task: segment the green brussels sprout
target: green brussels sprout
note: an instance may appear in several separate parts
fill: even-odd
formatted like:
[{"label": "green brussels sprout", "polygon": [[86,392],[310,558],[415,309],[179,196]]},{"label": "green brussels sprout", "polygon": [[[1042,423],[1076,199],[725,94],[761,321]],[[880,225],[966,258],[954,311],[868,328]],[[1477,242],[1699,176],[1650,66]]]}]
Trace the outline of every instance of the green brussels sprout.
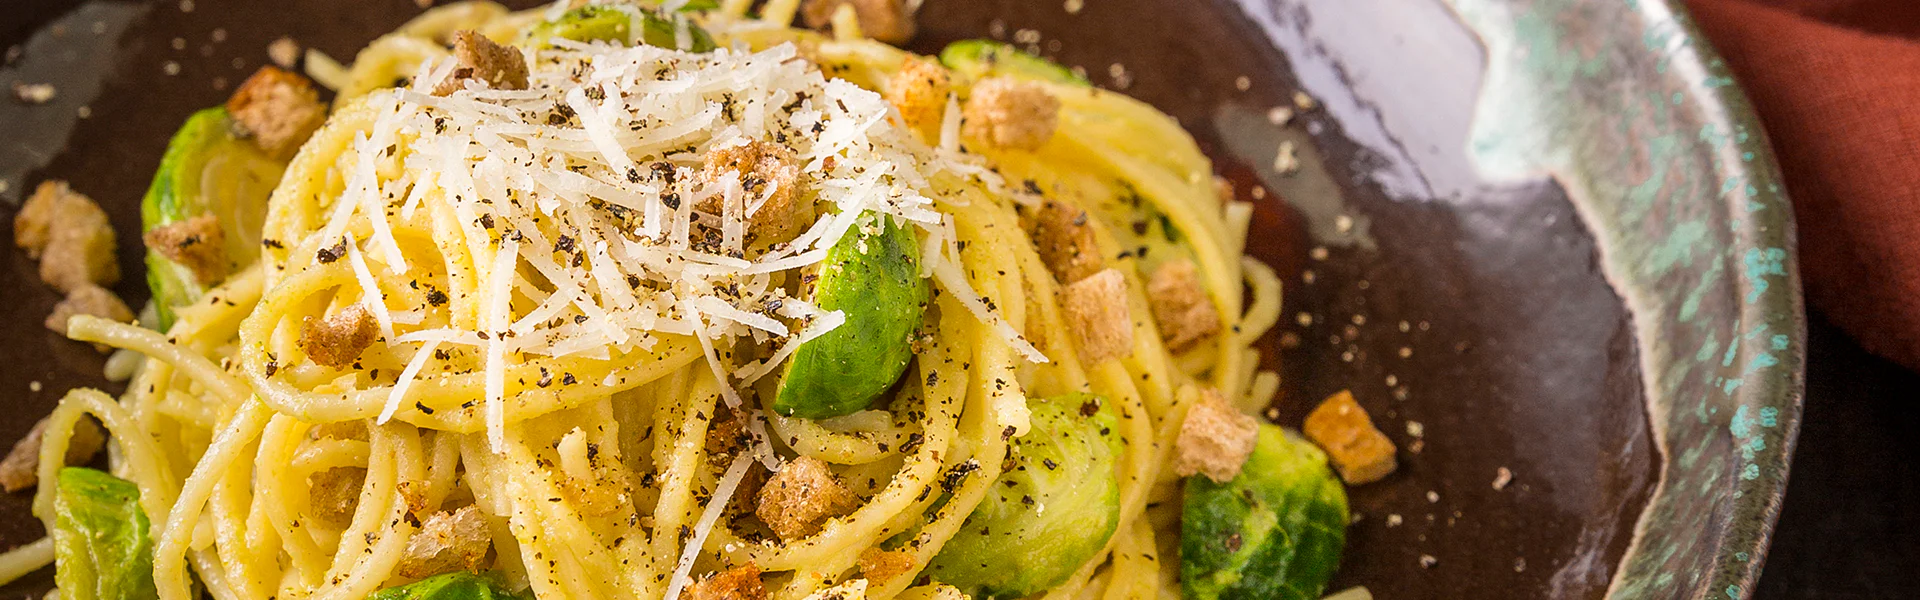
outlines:
[{"label": "green brussels sprout", "polygon": [[505,588],[499,577],[493,574],[476,574],[465,571],[454,571],[430,577],[408,584],[379,590],[367,597],[367,600],[530,600],[533,596],[513,593]]},{"label": "green brussels sprout", "polygon": [[1010,444],[1010,467],[927,568],[933,579],[959,588],[975,598],[1021,598],[1059,586],[1105,546],[1119,525],[1119,489],[1115,468],[1120,452],[1113,410],[1100,397],[1089,394],[1072,394],[1031,403],[1031,430]]},{"label": "green brussels sprout", "polygon": [[1327,457],[1318,447],[1275,426],[1263,424],[1253,453],[1236,478],[1222,485],[1204,477],[1189,477],[1185,485],[1181,541],[1181,575],[1184,597],[1190,600],[1257,599],[1311,600],[1320,598],[1341,557],[1349,514],[1344,488],[1327,465]]},{"label": "green brussels sprout", "polygon": [[893,386],[905,370],[912,355],[910,340],[921,321],[930,298],[928,282],[920,276],[918,243],[912,231],[877,212],[862,215],[845,237],[828,250],[827,255],[800,294],[824,310],[840,310],[846,321],[834,330],[801,344],[788,361],[772,407],[780,415],[817,419],[841,416],[864,410]]},{"label": "green brussels sprout", "polygon": [[140,505],[140,492],[135,484],[100,471],[81,467],[68,467],[59,471],[54,494],[55,519],[51,533],[54,543],[56,567],[55,579],[62,598],[73,600],[150,600],[158,596],[153,577],[153,551],[149,520]]},{"label": "green brussels sprout", "polygon": [[[270,156],[253,143],[236,135],[236,127],[223,107],[204,109],[192,115],[172,138],[141,205],[142,228],[146,231],[209,213],[219,219],[228,258],[236,265],[246,265],[258,257],[268,200],[288,164]],[[171,326],[175,318],[174,307],[193,303],[204,293],[206,282],[198,281],[192,270],[149,249],[146,256],[148,278],[162,331]]]},{"label": "green brussels sprout", "polygon": [[[648,45],[665,48],[677,48],[697,52],[707,52],[716,48],[715,42],[705,30],[692,23],[682,14],[663,14],[654,10],[641,8],[629,11],[602,5],[588,5],[568,11],[558,19],[537,24],[528,33],[529,44],[535,47],[546,47],[551,39],[559,38],[582,42],[608,41],[624,44],[631,39],[631,17],[636,14],[642,19],[640,41]],[[683,22],[688,29],[689,47],[681,48],[679,41],[679,27]],[[690,4],[681,9],[681,13],[696,9]]]},{"label": "green brussels sprout", "polygon": [[1081,86],[1090,85],[1085,78],[1052,61],[1020,50],[1010,45],[990,40],[961,40],[948,45],[940,52],[939,61],[972,81],[994,76],[1007,76]]}]

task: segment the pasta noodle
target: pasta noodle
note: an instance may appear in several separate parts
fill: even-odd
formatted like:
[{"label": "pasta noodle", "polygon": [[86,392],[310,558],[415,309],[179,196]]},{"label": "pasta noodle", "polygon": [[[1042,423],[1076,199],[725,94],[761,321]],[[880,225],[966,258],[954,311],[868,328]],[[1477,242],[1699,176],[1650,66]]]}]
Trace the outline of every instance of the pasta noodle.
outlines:
[{"label": "pasta noodle", "polygon": [[[1259,372],[1253,344],[1279,317],[1280,278],[1243,253],[1249,207],[1215,195],[1209,161],[1171,118],[1119,94],[1055,82],[1043,87],[1062,102],[1053,141],[1028,152],[960,142],[957,101],[949,97],[939,139],[919,141],[878,95],[910,55],[865,38],[845,5],[830,37],[791,29],[798,1],[773,0],[748,19],[749,2],[729,0],[701,21],[721,46],[712,60],[677,57],[671,50],[559,41],[532,54],[532,88],[430,93],[449,68],[448,35],[466,29],[509,40],[543,17],[477,1],[433,9],[323,77],[340,95],[328,124],[301,148],[271,200],[262,258],[183,310],[169,332],[81,317],[70,335],[147,355],[122,399],[80,389],[65,398],[45,436],[40,481],[52,481],[76,418],[100,418],[118,445],[113,472],[136,483],[156,534],[155,579],[162,600],[194,598],[194,580],[217,599],[355,598],[418,578],[400,572],[422,517],[469,504],[484,514],[495,571],[542,598],[677,597],[701,574],[750,561],[765,573],[772,598],[796,599],[856,579],[868,598],[942,598],[949,588],[914,584],[999,478],[1011,440],[1029,431],[1028,399],[1091,391],[1117,409],[1120,531],[1046,598],[1132,598],[1178,594],[1162,576],[1179,519],[1170,455],[1195,384],[1211,385],[1247,411],[1270,402],[1279,377]],[[798,268],[817,261],[863,210],[881,213],[915,231],[934,292],[904,382],[872,409],[829,420],[784,416],[766,410],[782,356],[842,318],[784,294]],[[725,179],[663,207],[675,180],[642,180],[650,160],[764,135],[790,125],[817,133],[792,154],[823,177],[813,191],[839,211],[809,223],[789,247],[755,249],[742,240],[756,185]],[[1123,359],[1095,362],[1082,355],[1056,279],[1028,239],[1036,189],[1090,205],[1145,201],[1138,207],[1090,209],[1100,253],[1124,275],[1134,340]],[[741,520],[740,502],[777,466],[803,456],[820,460],[853,486],[857,505],[807,536],[783,541]],[[1153,320],[1144,273],[1175,258],[1192,260],[1223,331],[1176,355]],[[306,360],[305,330],[355,307],[367,307],[381,340],[338,369]],[[320,519],[314,483],[340,469],[363,474],[344,522]],[[777,81],[717,108],[674,104],[752,76]],[[1169,238],[1149,258],[1123,214],[1164,215]],[[645,243],[589,234],[616,222],[583,206],[638,215]],[[46,541],[0,556],[0,579],[52,560]],[[911,567],[876,577],[859,565],[865,552],[903,550]],[[732,422],[750,443],[718,448],[712,432]],[[682,120],[613,127],[652,109]],[[719,243],[689,248],[687,232],[704,226]],[[51,523],[49,486],[42,486],[35,511]],[[695,197],[712,198],[714,212],[694,214]],[[750,302],[787,297],[777,312]],[[699,175],[684,155],[677,176]],[[805,115],[776,110],[806,101]]]}]

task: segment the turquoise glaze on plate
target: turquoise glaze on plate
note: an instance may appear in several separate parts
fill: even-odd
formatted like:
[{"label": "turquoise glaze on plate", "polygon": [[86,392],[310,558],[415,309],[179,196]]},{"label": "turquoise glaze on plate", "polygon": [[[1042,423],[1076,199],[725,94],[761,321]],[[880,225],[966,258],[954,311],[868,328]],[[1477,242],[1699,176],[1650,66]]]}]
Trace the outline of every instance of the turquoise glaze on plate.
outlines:
[{"label": "turquoise glaze on plate", "polygon": [[1467,25],[1477,31],[1491,58],[1470,146],[1483,171],[1494,177],[1521,178],[1548,172],[1564,186],[1600,240],[1604,269],[1634,314],[1655,437],[1667,462],[1608,595],[1613,598],[1746,598],[1756,581],[1785,485],[1800,412],[1805,329],[1794,247],[1792,213],[1766,139],[1746,99],[1680,7],[1661,0],[1449,0]]}]

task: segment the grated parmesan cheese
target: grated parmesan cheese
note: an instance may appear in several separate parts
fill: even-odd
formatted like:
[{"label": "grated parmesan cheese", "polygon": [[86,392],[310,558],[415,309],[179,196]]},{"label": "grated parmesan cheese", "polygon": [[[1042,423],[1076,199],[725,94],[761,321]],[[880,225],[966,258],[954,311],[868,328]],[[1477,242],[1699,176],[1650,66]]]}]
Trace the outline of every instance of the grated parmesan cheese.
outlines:
[{"label": "grated parmesan cheese", "polygon": [[[930,175],[947,174],[1005,194],[1009,187],[978,157],[963,153],[958,144],[959,106],[950,97],[939,148],[929,147],[887,119],[891,107],[880,95],[843,80],[828,78],[787,43],[760,51],[726,48],[698,54],[643,45],[627,47],[556,40],[553,47],[533,52],[527,90],[491,90],[475,83],[442,97],[426,93],[453,70],[450,59],[422,62],[409,88],[377,92],[367,98],[376,117],[335,166],[345,178],[321,239],[365,238],[349,245],[351,263],[389,346],[416,346],[382,410],[383,423],[404,406],[407,390],[432,365],[434,350],[450,345],[478,349],[483,357],[486,429],[491,447],[501,447],[509,387],[504,370],[527,355],[603,359],[652,346],[665,334],[695,337],[729,407],[743,404],[738,390],[776,371],[797,346],[842,326],[845,316],[787,296],[781,285],[793,272],[818,267],[868,210],[920,230],[927,250],[922,271],[1031,362],[1047,360],[976,293],[960,268],[953,225],[931,196]],[[749,186],[735,173],[709,175],[703,167],[711,150],[762,141],[777,141],[802,166],[797,184],[824,206],[794,239],[770,246],[751,239],[749,225],[780,184]],[[409,271],[393,233],[396,222],[421,222],[454,234],[436,241],[446,253],[476,257],[451,307],[388,307],[377,283]],[[773,346],[767,358],[741,365],[732,356],[742,340]],[[769,463],[776,460],[758,422],[756,458]],[[372,220],[369,227],[348,229],[349,217]]]}]

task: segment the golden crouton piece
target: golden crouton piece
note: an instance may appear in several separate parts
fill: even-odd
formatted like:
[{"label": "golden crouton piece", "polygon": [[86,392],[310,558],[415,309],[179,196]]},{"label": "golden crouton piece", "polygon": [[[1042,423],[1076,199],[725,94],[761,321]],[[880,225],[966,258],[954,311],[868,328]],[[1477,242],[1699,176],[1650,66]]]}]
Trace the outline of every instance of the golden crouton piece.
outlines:
[{"label": "golden crouton piece", "polygon": [[764,600],[767,596],[764,586],[760,578],[761,570],[754,564],[750,562],[745,565],[717,572],[706,578],[689,586],[682,597],[691,600]]},{"label": "golden crouton piece", "polygon": [[153,228],[143,235],[143,240],[148,248],[168,259],[186,267],[193,272],[197,281],[205,285],[211,285],[220,281],[228,272],[231,266],[224,248],[223,230],[217,217],[209,213]]},{"label": "golden crouton piece", "polygon": [[472,30],[461,30],[452,34],[453,53],[457,63],[449,76],[435,87],[433,95],[445,96],[464,88],[467,80],[481,81],[490,89],[505,90],[527,89],[529,82],[529,71],[524,57],[518,48],[499,44]]},{"label": "golden crouton piece", "polygon": [[796,540],[818,532],[826,520],[848,513],[856,506],[856,498],[831,472],[825,463],[813,457],[803,456],[784,464],[759,492],[755,515],[783,540]]},{"label": "golden crouton piece", "polygon": [[[44,322],[47,328],[63,335],[67,335],[70,318],[79,315],[88,315],[119,322],[131,322],[134,318],[134,313],[114,293],[99,286],[87,283],[69,293],[61,302],[57,303]],[[110,351],[111,347],[100,344],[93,345],[102,352]]]},{"label": "golden crouton piece", "polygon": [[357,467],[338,467],[318,472],[309,477],[311,509],[316,518],[328,525],[342,529],[350,523],[357,508],[358,500],[365,482],[368,469]]},{"label": "golden crouton piece", "polygon": [[401,577],[421,578],[462,569],[478,574],[486,565],[486,557],[491,548],[490,532],[484,515],[475,506],[467,506],[451,511],[440,511],[425,519],[420,529],[409,538],[406,551],[395,569]]},{"label": "golden crouton piece", "polygon": [[983,142],[995,147],[1030,150],[1039,148],[1051,138],[1057,125],[1060,102],[1040,83],[1007,77],[991,77],[975,83],[963,108],[963,132],[966,137]]},{"label": "golden crouton piece", "polygon": [[800,10],[802,18],[807,27],[814,29],[827,29],[831,24],[833,14],[845,3],[853,6],[862,32],[868,37],[885,43],[898,45],[910,41],[916,31],[916,25],[906,0],[803,0]]},{"label": "golden crouton piece", "polygon": [[[728,176],[737,176],[745,192],[746,207],[750,207],[764,195],[766,199],[748,217],[748,233],[755,242],[783,242],[798,234],[811,216],[810,206],[802,206],[798,163],[787,148],[777,144],[756,140],[746,144],[714,149],[706,156],[702,176],[710,183]],[[701,201],[697,209],[718,215],[722,210],[721,199],[717,196]]]},{"label": "golden crouton piece", "polygon": [[228,100],[226,106],[231,118],[267,155],[283,160],[291,157],[298,149],[325,120],[327,110],[311,83],[304,77],[274,66],[264,66],[247,79]]},{"label": "golden crouton piece", "polygon": [[1196,266],[1191,260],[1177,259],[1163,264],[1154,271],[1147,284],[1147,294],[1152,312],[1162,338],[1170,352],[1179,353],[1189,349],[1201,340],[1221,330],[1221,318],[1202,285]]},{"label": "golden crouton piece", "polygon": [[1037,253],[1059,283],[1066,284],[1076,282],[1102,270],[1104,266],[1104,259],[1098,247],[1088,213],[1082,209],[1060,201],[1047,200],[1034,215],[1032,237]]},{"label": "golden crouton piece", "polygon": [[876,548],[869,548],[862,552],[857,562],[857,566],[864,577],[874,582],[885,582],[911,570],[915,565],[914,555],[910,552],[902,550],[887,551]]},{"label": "golden crouton piece", "polygon": [[1129,355],[1134,342],[1134,330],[1129,310],[1127,283],[1124,277],[1118,270],[1109,268],[1065,286],[1061,290],[1062,303],[1068,327],[1078,342],[1084,363],[1090,366]]},{"label": "golden crouton piece", "polygon": [[1199,473],[1216,482],[1224,483],[1236,477],[1253,450],[1258,437],[1258,420],[1237,410],[1227,402],[1217,389],[1191,385],[1192,391],[1183,388],[1181,396],[1193,395],[1194,399],[1176,441],[1174,469],[1178,475],[1189,476]]},{"label": "golden crouton piece", "polygon": [[901,114],[908,129],[918,132],[929,145],[938,142],[951,89],[950,77],[947,70],[935,61],[911,56],[904,60],[902,67],[889,81],[886,87],[886,98]]},{"label": "golden crouton piece", "polygon": [[42,281],[63,292],[70,292],[86,284],[110,285],[120,279],[120,271],[115,256],[116,238],[105,213],[92,199],[73,191],[64,181],[47,181],[40,184],[15,217],[14,225],[15,241],[28,255],[41,261],[38,272]]},{"label": "golden crouton piece", "polygon": [[363,305],[355,304],[323,319],[308,318],[297,344],[315,363],[335,368],[345,368],[354,363],[363,351],[375,341],[379,333],[378,327],[371,313]]},{"label": "golden crouton piece", "polygon": [[[38,471],[42,441],[48,422],[44,417],[17,443],[0,463],[0,486],[8,492],[14,492],[35,486],[38,481]],[[104,445],[105,436],[101,427],[90,418],[81,418],[76,423],[65,454],[65,465],[76,465],[88,463]]]},{"label": "golden crouton piece", "polygon": [[1307,418],[1303,427],[1303,434],[1326,451],[1334,467],[1349,485],[1358,485],[1378,481],[1394,471],[1397,467],[1394,444],[1373,425],[1368,415],[1357,403],[1349,391],[1341,391],[1325,400]]}]

